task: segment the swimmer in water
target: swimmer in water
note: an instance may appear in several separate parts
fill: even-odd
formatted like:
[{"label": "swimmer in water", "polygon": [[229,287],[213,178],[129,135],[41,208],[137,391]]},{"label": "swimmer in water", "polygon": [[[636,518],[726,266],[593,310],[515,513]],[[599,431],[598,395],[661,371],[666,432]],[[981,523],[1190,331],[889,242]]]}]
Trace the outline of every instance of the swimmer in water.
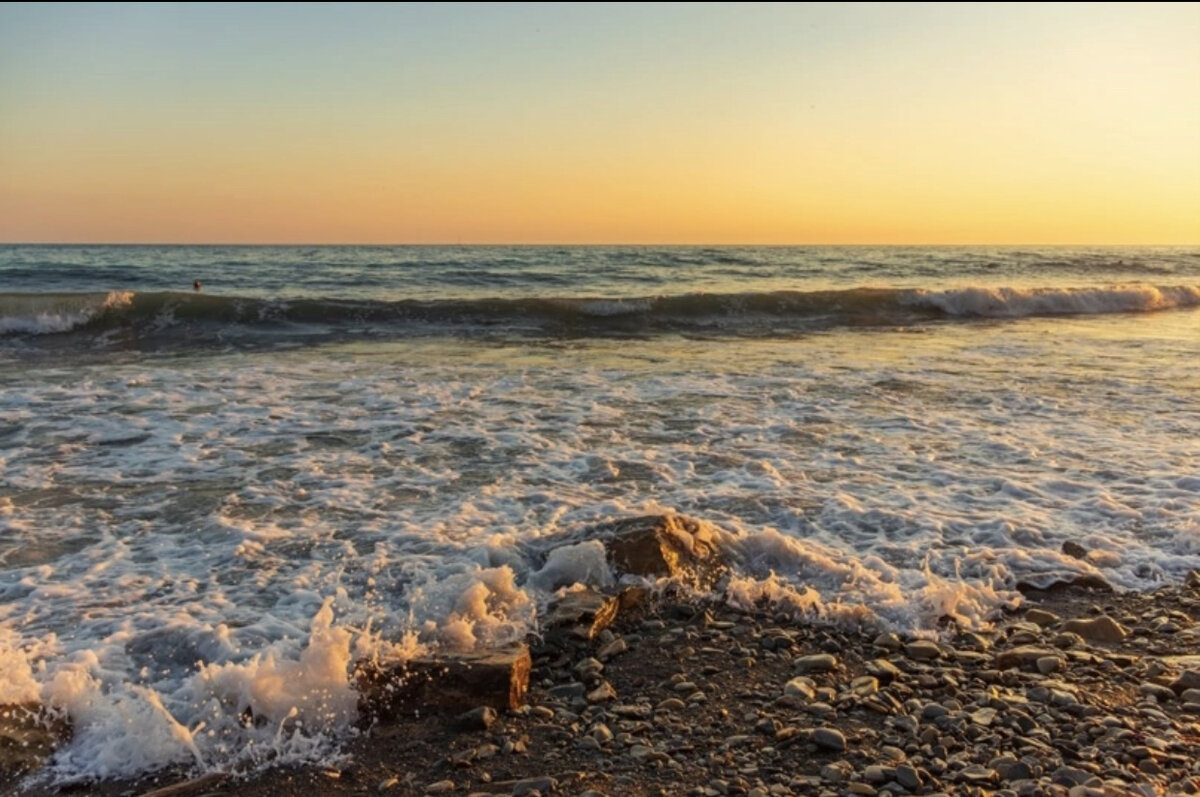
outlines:
[{"label": "swimmer in water", "polygon": [[197,279],[193,281],[193,289],[197,292],[201,291],[203,286],[201,280]]}]

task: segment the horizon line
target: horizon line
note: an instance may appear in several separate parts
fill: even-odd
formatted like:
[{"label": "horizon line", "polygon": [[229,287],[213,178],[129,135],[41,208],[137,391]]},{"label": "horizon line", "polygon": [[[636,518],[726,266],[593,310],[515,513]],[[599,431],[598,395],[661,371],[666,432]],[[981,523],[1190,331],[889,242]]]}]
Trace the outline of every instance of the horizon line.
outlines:
[{"label": "horizon line", "polygon": [[829,242],[762,243],[748,242],[729,243],[683,242],[517,242],[510,241],[484,242],[230,242],[110,241],[0,241],[0,246],[62,246],[97,247],[101,246],[190,247],[374,247],[561,247],[697,247],[720,248],[873,247],[905,247],[920,248],[943,247],[983,247],[1006,248],[1031,247],[1053,248],[1084,247],[1126,248],[1145,247],[1200,247],[1199,240],[1184,242],[1128,243],[1095,242],[1053,243],[1029,242],[1005,243],[981,242],[959,243]]}]

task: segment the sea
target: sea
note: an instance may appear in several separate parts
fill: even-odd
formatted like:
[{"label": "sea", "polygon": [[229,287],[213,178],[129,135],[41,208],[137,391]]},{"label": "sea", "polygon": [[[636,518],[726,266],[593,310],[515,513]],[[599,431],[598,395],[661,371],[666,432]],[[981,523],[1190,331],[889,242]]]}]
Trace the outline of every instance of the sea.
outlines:
[{"label": "sea", "polygon": [[0,245],[0,704],[34,704],[69,718],[75,732],[42,776],[61,783],[137,775],[168,766],[237,773],[294,762],[334,761],[355,727],[355,663],[488,647],[527,637],[556,593],[616,581],[589,529],[617,518],[677,512],[711,523],[733,568],[714,589],[674,583],[704,599],[795,615],[799,620],[935,636],[947,627],[979,629],[1022,601],[1019,589],[1096,576],[1123,590],[1152,590],[1200,568],[1200,250],[1194,247],[98,246]]}]

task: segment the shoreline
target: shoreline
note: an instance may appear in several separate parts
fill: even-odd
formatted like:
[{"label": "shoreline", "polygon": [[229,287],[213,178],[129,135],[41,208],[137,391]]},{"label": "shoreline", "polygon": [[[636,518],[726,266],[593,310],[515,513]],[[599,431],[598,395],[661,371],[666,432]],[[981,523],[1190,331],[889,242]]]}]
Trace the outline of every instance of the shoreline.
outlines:
[{"label": "shoreline", "polygon": [[469,730],[457,714],[436,714],[375,723],[344,745],[344,762],[337,767],[279,768],[238,780],[207,776],[190,782],[182,772],[161,772],[143,779],[57,787],[5,788],[0,794],[184,797],[385,794],[395,797],[431,794],[695,795],[699,797],[801,795],[996,795],[1003,797],[1200,794],[1200,659],[1200,576],[1193,574],[1186,584],[1144,593],[1110,593],[1079,585],[1028,594],[1024,606],[998,620],[989,633],[945,630],[938,641],[818,625],[765,608],[750,613],[669,593],[624,612],[591,640],[562,637],[534,644],[527,705]]}]

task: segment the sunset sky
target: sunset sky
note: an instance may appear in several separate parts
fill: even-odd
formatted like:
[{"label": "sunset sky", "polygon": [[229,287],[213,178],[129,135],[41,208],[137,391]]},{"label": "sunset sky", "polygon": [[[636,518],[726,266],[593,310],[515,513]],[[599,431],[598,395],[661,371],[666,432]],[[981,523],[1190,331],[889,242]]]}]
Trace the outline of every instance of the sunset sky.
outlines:
[{"label": "sunset sky", "polygon": [[403,5],[8,5],[0,6],[0,242],[607,243],[1200,243],[1200,5]]}]

